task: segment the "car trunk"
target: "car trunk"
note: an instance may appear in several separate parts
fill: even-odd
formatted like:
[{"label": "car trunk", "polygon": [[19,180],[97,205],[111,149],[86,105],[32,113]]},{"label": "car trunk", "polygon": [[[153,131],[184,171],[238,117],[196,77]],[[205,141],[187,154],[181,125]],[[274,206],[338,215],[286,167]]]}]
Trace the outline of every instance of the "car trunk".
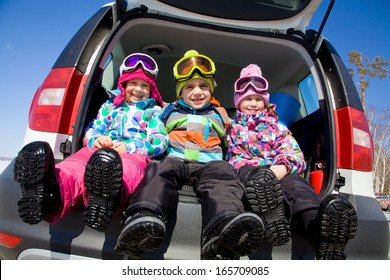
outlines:
[{"label": "car trunk", "polygon": [[[80,87],[77,101],[80,105],[74,123],[69,121],[68,131],[73,131],[73,135],[64,133],[66,139],[64,156],[75,152],[82,147],[82,139],[85,127],[96,115],[101,104],[108,98],[106,89],[115,89],[120,65],[124,57],[133,52],[144,52],[152,55],[159,65],[160,71],[157,81],[160,92],[165,102],[175,101],[175,89],[172,69],[174,64],[188,49],[195,49],[213,59],[217,67],[215,97],[234,115],[233,96],[233,85],[243,67],[251,63],[258,64],[269,82],[272,102],[280,102],[282,96],[293,97],[300,105],[296,114],[291,114],[291,107],[284,102],[277,104],[277,114],[289,127],[304,153],[308,166],[304,175],[309,183],[313,172],[320,171],[324,174],[317,191],[321,197],[343,186],[342,176],[338,174],[338,168],[354,170],[349,151],[345,157],[339,146],[344,138],[345,145],[351,142],[351,120],[357,115],[361,118],[361,104],[345,93],[354,91],[350,84],[344,84],[346,72],[340,65],[339,57],[330,44],[315,35],[306,37],[304,30],[320,1],[248,1],[258,7],[268,6],[274,13],[258,13],[268,17],[259,22],[255,13],[251,13],[250,21],[246,20],[245,15],[221,14],[226,9],[219,9],[218,1],[206,1],[213,9],[193,11],[206,5],[187,7],[188,1],[143,1],[148,7],[139,7],[137,1],[128,1],[128,12],[103,9],[100,27],[88,40],[93,39],[94,43],[88,44],[84,54],[65,67],[77,67],[87,80]],[[84,226],[82,206],[56,224],[41,223],[28,229],[17,216],[17,201],[19,193],[14,192],[2,207],[14,215],[2,224],[11,229],[10,234],[18,235],[17,229],[23,228],[23,234],[31,238],[33,246],[23,241],[17,248],[24,252],[16,257],[28,259],[37,255],[42,258],[43,253],[34,251],[34,247],[47,250],[47,258],[63,257],[49,252],[61,252],[65,254],[107,259],[120,259],[124,257],[114,252],[117,237],[121,229],[121,216],[115,217],[106,232],[97,232]],[[180,191],[180,200],[177,213],[168,224],[168,237],[160,250],[143,257],[150,259],[200,259],[201,207],[190,185]],[[299,235],[293,233],[292,240],[283,246],[273,248],[265,243],[249,259],[314,259],[314,252]],[[366,222],[361,231],[369,233],[369,229],[384,226],[372,210],[363,210],[360,219]],[[374,238],[356,236],[347,252],[354,249],[354,242],[365,246],[379,249]],[[12,178],[12,170],[8,167],[5,185],[15,184]],[[276,16],[275,11],[277,6],[292,17]],[[373,258],[383,256],[382,252],[377,251],[371,254]],[[224,5],[233,7],[236,1],[226,1]],[[63,62],[70,57],[65,54],[58,61]],[[354,259],[365,253],[354,252]],[[343,122],[338,123],[334,111]],[[344,146],[347,151],[354,148]],[[62,68],[59,62],[55,67]],[[241,9],[243,3],[237,2]],[[355,246],[360,251],[361,246]]]}]

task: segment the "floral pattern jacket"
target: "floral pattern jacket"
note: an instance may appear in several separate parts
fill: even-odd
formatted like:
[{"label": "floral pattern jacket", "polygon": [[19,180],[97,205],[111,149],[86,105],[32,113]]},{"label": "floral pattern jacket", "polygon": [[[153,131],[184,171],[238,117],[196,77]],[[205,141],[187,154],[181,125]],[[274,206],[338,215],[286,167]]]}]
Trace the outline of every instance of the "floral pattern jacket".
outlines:
[{"label": "floral pattern jacket", "polygon": [[108,136],[112,138],[114,142],[125,142],[127,149],[127,153],[138,153],[146,155],[151,158],[159,156],[163,154],[169,143],[168,135],[164,125],[160,118],[162,110],[160,106],[155,105],[155,100],[153,98],[134,103],[128,103],[124,102],[117,106],[113,106],[113,99],[107,100],[100,108],[96,118],[91,122],[86,130],[85,136],[83,142],[85,146],[92,147],[95,140],[100,136]]}]

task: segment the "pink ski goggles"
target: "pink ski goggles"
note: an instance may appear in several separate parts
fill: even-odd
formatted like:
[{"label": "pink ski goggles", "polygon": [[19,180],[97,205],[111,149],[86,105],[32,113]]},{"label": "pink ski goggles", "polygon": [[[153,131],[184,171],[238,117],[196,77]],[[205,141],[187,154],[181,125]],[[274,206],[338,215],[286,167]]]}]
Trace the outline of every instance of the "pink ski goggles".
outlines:
[{"label": "pink ski goggles", "polygon": [[259,93],[263,93],[263,92],[268,90],[268,81],[265,79],[261,77],[257,76],[254,76],[250,77],[243,77],[239,79],[235,82],[234,89],[236,94],[242,94],[246,92],[250,86],[257,92]]}]

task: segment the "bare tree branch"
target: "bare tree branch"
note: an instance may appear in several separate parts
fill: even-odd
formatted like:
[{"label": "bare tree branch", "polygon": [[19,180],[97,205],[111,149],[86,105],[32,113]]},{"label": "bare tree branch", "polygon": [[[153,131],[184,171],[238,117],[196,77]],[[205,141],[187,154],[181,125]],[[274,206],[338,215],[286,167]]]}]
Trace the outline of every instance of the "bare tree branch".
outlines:
[{"label": "bare tree branch", "polygon": [[363,54],[357,51],[352,51],[348,53],[349,58],[348,60],[351,64],[355,65],[356,69],[350,68],[348,70],[353,80],[356,76],[358,81],[355,81],[362,103],[363,108],[365,111],[365,99],[366,89],[368,88],[370,80],[373,78],[377,78],[382,79],[388,76],[388,71],[386,67],[390,64],[390,61],[385,60],[383,56],[376,56],[371,60],[367,57],[363,57]]}]

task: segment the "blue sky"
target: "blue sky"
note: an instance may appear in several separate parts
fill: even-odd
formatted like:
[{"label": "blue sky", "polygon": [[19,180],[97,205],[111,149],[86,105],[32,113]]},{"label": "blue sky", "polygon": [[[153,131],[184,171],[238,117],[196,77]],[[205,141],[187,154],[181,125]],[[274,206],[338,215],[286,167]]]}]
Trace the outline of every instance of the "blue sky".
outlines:
[{"label": "blue sky", "polygon": [[[48,73],[64,47],[85,21],[109,0],[70,0],[62,1],[42,0],[38,1],[20,0],[0,0],[0,95],[1,101],[0,114],[2,135],[0,139],[0,157],[14,157],[21,147],[27,122],[30,104],[34,94]],[[330,40],[348,67],[353,67],[348,62],[347,52],[356,50],[371,58],[379,55],[390,61],[390,37],[388,33],[390,26],[389,14],[390,8],[390,1],[386,0],[337,0],[322,34]],[[382,80],[373,79],[367,91],[366,101],[368,106],[373,105],[380,108],[390,107],[390,76]],[[318,20],[314,19],[310,26],[318,30]],[[324,6],[330,2],[326,0],[321,5],[320,13],[324,13]]]}]

